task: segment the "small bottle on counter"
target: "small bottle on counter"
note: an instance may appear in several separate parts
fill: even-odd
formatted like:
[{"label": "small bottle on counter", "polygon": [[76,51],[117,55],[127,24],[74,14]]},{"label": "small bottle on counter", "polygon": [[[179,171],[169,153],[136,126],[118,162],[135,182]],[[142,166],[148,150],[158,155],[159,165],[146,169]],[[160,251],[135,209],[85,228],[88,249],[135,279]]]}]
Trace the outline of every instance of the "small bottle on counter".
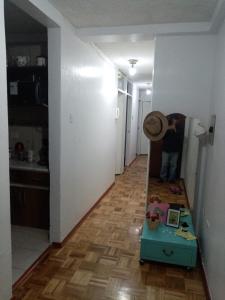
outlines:
[{"label": "small bottle on counter", "polygon": [[15,145],[15,154],[17,159],[23,161],[24,159],[24,147],[23,143],[19,142],[18,141]]},{"label": "small bottle on counter", "polygon": [[31,162],[29,163],[33,162],[33,150],[28,150],[28,157],[27,155],[28,162]]}]

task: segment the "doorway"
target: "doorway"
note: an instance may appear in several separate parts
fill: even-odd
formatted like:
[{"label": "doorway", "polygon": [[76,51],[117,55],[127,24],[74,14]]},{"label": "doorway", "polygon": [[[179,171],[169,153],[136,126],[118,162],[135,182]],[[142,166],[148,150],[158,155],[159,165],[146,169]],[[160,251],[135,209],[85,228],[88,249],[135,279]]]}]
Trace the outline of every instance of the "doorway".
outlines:
[{"label": "doorway", "polygon": [[[17,166],[13,165],[14,161],[10,161],[11,197],[11,217],[14,228],[12,232],[13,266],[13,284],[19,279],[24,271],[32,265],[35,261],[51,243],[60,241],[59,214],[60,190],[60,137],[58,133],[60,125],[60,79],[61,73],[60,58],[61,54],[60,45],[61,34],[59,26],[41,11],[27,1],[18,3],[5,0],[5,7],[16,11],[17,18],[27,18],[21,22],[27,31],[41,29],[44,33],[28,33],[8,35],[15,23],[15,12],[11,11],[11,18],[5,11],[6,27],[6,36],[11,43],[16,36],[16,41],[21,38],[20,53],[14,55],[11,48],[7,61],[7,74],[9,69],[12,74],[8,79],[8,99],[16,101],[9,111],[9,126],[16,126],[9,137],[12,157],[17,158]],[[15,83],[10,84],[18,74],[27,77],[17,80],[19,87]],[[24,168],[23,163],[29,163],[30,170]],[[23,261],[23,265],[15,265],[16,260]],[[21,246],[26,248],[27,252],[21,249],[13,250]],[[29,70],[34,70],[31,76],[26,75]],[[19,219],[18,209],[24,217]],[[32,142],[27,137],[27,133],[31,134]],[[18,24],[17,31],[21,29]],[[31,169],[35,164],[35,170]],[[47,93],[45,84],[47,82]],[[21,151],[25,149],[32,151]],[[25,95],[29,97],[19,97]],[[18,137],[22,141],[17,141]],[[32,173],[28,176],[28,171]],[[20,169],[17,168],[20,163]],[[35,249],[31,249],[34,245]],[[38,135],[38,142],[36,141]]]},{"label": "doorway", "polygon": [[[161,141],[151,141],[150,163],[149,170],[149,176],[152,177],[159,177],[160,175],[161,164],[162,158],[162,152],[163,140],[159,140]],[[185,124],[186,116],[180,113],[173,113],[166,116],[169,119],[175,119],[176,121],[176,127],[179,131],[180,138],[179,139],[179,144],[178,142],[179,150],[176,152],[180,152],[179,153],[176,170],[177,176],[175,177],[180,178],[181,174],[182,161],[183,151],[183,145],[185,128]]]},{"label": "doorway", "polygon": [[13,283],[15,283],[20,277],[38,258],[46,249],[49,245],[49,195],[50,193],[48,159],[48,78],[47,56],[48,48],[47,28],[32,18],[27,14],[9,1],[5,1],[5,19],[7,66],[7,85],[8,107],[9,138],[10,174],[10,198],[11,220],[12,254],[12,267]]}]

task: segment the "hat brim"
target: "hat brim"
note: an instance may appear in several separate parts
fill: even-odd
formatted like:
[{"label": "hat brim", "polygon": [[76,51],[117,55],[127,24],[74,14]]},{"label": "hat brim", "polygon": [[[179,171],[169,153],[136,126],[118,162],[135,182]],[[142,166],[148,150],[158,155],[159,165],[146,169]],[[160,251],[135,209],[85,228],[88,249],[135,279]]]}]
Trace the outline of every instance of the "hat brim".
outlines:
[{"label": "hat brim", "polygon": [[[143,130],[146,136],[152,141],[159,141],[163,138],[165,134],[168,129],[168,121],[166,117],[161,112],[157,111],[154,111],[150,113],[145,117],[143,124]],[[152,135],[149,131],[146,125],[148,123],[149,119],[153,117],[153,116],[159,118],[161,122],[161,129],[160,133],[156,135]]]}]

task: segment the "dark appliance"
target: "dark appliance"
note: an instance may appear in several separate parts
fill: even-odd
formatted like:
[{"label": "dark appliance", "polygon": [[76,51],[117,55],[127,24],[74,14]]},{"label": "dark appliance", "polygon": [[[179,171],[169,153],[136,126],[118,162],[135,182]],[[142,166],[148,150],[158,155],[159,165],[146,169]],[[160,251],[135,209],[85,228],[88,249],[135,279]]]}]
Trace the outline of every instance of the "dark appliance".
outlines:
[{"label": "dark appliance", "polygon": [[8,69],[7,75],[8,79],[8,98],[9,104],[16,105],[31,105],[48,104],[48,83],[47,68],[43,67],[12,67]]}]

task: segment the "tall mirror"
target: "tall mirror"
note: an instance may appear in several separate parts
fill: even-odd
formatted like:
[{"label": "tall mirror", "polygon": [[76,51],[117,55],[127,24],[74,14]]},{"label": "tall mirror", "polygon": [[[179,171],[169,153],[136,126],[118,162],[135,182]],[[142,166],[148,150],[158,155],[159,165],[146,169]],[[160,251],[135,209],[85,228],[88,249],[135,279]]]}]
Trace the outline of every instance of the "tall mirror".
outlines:
[{"label": "tall mirror", "polygon": [[[149,153],[147,181],[147,198],[148,204],[151,200],[151,197],[157,195],[163,202],[172,203],[176,203],[188,207],[196,213],[193,216],[196,232],[198,231],[198,208],[201,204],[198,200],[198,195],[202,185],[201,178],[201,173],[204,168],[204,146],[207,141],[207,135],[199,119],[188,117],[180,113],[173,113],[165,116],[169,125],[159,139],[151,135],[153,133],[146,132],[144,123],[143,127],[144,131],[149,140]],[[161,178],[160,173],[162,172],[163,156],[164,150],[168,150],[165,144],[169,143],[170,148],[170,142],[166,141],[167,132],[173,119],[175,121],[175,128],[179,135],[176,148],[175,149],[178,153],[176,164],[175,178],[170,178],[171,162],[170,160],[165,167],[166,171],[166,178]]]},{"label": "tall mirror", "polygon": [[[180,265],[188,268],[192,268],[196,266],[197,253],[196,230],[194,228],[186,188],[185,179],[193,177],[190,172],[194,171],[194,177],[198,162],[193,169],[193,158],[198,157],[199,141],[196,130],[199,124],[195,119],[191,120],[181,113],[173,113],[166,116],[158,111],[153,111],[145,117],[143,128],[144,132],[150,140],[150,146],[147,177],[148,187],[147,197],[146,216],[144,223],[141,237],[140,258],[140,263],[150,260]],[[185,254],[184,249],[188,250]],[[190,185],[188,190],[190,192]]]},{"label": "tall mirror", "polygon": [[[174,200],[173,193],[173,187],[175,192],[175,187],[177,187],[177,191],[176,193],[181,195],[183,191],[183,183],[181,179],[181,173],[183,161],[183,150],[185,130],[186,116],[180,113],[173,113],[166,116],[168,123],[168,127],[163,137],[156,141],[150,140],[149,166],[148,195],[148,200],[150,201],[151,196],[156,194],[166,202],[171,202],[171,200]],[[179,202],[183,203],[186,199],[180,199],[184,197],[179,197],[180,201]],[[177,157],[173,157],[175,152],[175,156]]]}]

